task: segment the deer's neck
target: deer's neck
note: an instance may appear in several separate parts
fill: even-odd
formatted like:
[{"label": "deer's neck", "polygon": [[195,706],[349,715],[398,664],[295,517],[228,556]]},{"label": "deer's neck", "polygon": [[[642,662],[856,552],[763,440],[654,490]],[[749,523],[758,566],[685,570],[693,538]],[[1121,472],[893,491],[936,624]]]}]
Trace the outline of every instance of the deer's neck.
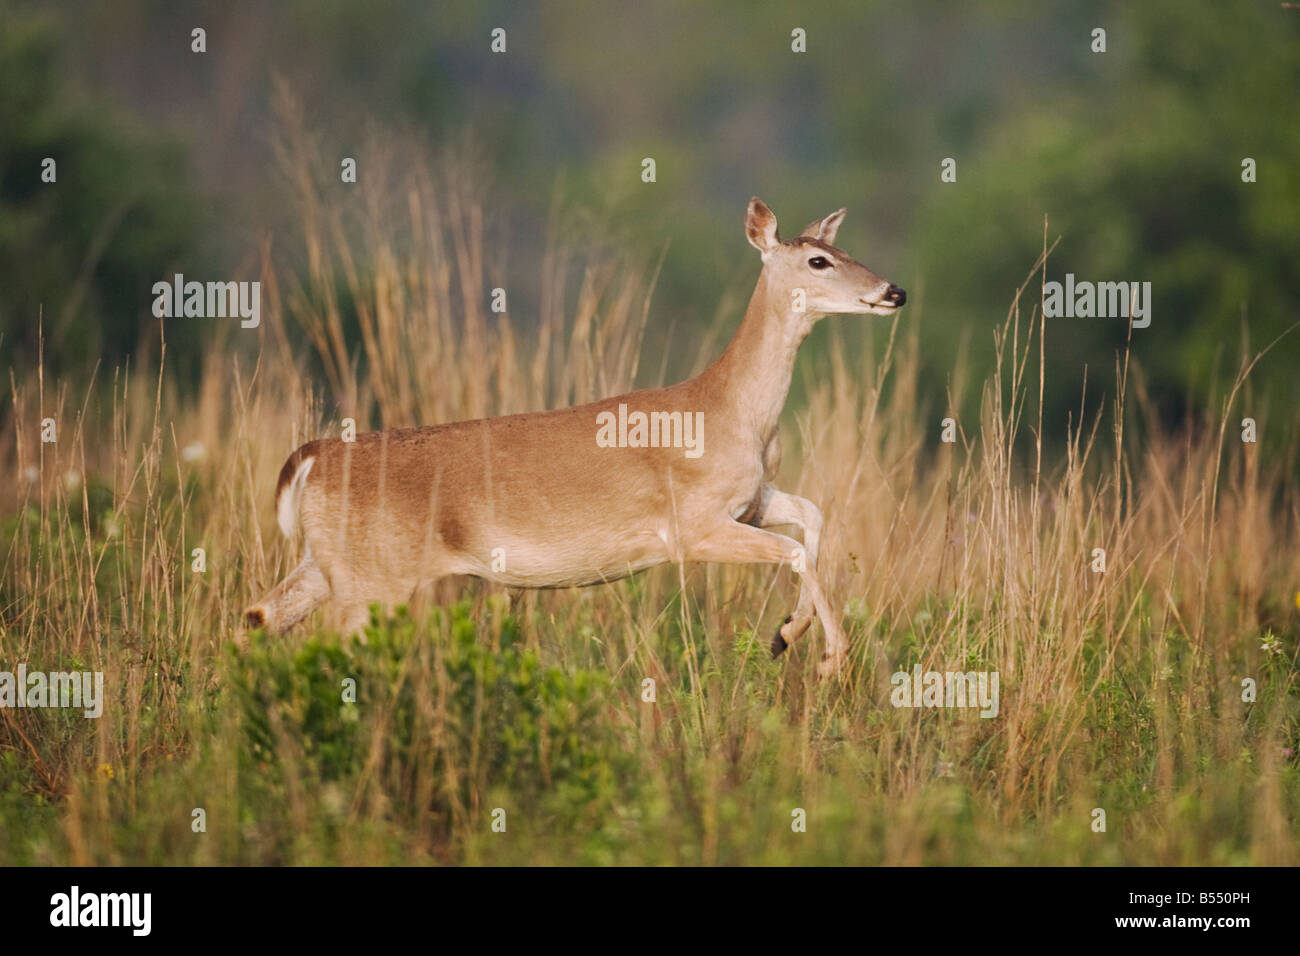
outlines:
[{"label": "deer's neck", "polygon": [[764,444],[776,430],[788,395],[797,351],[811,329],[815,317],[806,313],[794,313],[788,296],[774,295],[765,273],[760,277],[740,327],[724,352],[700,377],[715,393],[726,410],[737,418],[742,427],[753,430]]}]

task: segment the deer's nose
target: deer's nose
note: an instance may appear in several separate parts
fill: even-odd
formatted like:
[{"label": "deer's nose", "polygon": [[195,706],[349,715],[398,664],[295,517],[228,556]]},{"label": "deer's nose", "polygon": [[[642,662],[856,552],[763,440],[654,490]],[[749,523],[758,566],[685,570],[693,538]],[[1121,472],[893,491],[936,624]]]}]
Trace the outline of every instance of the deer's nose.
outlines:
[{"label": "deer's nose", "polygon": [[901,306],[905,304],[906,300],[906,294],[905,290],[895,285],[891,284],[888,289],[883,298],[897,306]]}]

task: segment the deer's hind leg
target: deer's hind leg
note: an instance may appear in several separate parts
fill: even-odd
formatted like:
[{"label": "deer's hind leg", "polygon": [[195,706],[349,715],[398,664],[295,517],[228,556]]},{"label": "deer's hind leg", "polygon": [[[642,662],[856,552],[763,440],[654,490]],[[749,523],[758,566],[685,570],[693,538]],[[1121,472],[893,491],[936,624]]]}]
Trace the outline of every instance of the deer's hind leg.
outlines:
[{"label": "deer's hind leg", "polygon": [[289,575],[262,598],[243,612],[243,625],[249,629],[261,627],[275,634],[283,633],[304,619],[317,607],[330,597],[331,587],[309,552],[304,559]]},{"label": "deer's hind leg", "polygon": [[343,636],[359,635],[364,639],[364,631],[369,623],[372,605],[378,606],[381,619],[392,614],[401,606],[418,613],[425,608],[437,582],[452,575],[465,572],[464,563],[445,548],[431,548],[421,556],[421,560],[398,565],[381,555],[370,555],[343,563],[331,564],[326,570],[332,589],[332,624]]},{"label": "deer's hind leg", "polygon": [[[780,491],[769,486],[763,488],[759,508],[748,523],[760,528],[787,525],[799,526],[803,535],[803,562],[816,575],[823,518],[817,506],[807,499]],[[777,657],[808,630],[816,613],[812,590],[801,578],[799,597],[795,611],[785,619],[772,640],[771,649],[773,657]]]}]

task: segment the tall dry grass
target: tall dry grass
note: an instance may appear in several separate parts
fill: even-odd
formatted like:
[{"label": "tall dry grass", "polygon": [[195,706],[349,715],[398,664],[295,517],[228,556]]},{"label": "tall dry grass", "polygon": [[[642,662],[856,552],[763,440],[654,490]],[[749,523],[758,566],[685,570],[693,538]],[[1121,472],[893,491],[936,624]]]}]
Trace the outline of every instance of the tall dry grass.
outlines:
[{"label": "tall dry grass", "polygon": [[[110,701],[95,722],[48,712],[0,710],[0,860],[23,862],[361,862],[365,861],[1297,863],[1297,543],[1296,448],[1238,440],[1248,378],[1206,398],[1204,415],[1176,432],[1163,427],[1143,397],[1139,368],[1124,355],[1104,387],[1112,398],[1103,417],[1062,426],[1041,420],[1043,335],[1067,334],[1038,309],[1046,248],[994,337],[998,372],[981,384],[978,420],[955,414],[969,385],[958,368],[949,395],[926,393],[919,371],[928,318],[916,310],[874,331],[869,356],[805,356],[807,403],[787,409],[784,486],[823,505],[823,572],[852,638],[852,668],[843,684],[815,685],[816,633],[774,664],[765,645],[796,594],[789,571],[722,566],[665,568],[607,588],[528,595],[511,624],[491,587],[462,583],[483,644],[503,653],[509,629],[555,674],[605,673],[610,681],[588,733],[631,761],[585,810],[517,794],[556,790],[545,752],[538,781],[502,780],[487,757],[503,746],[482,719],[508,702],[479,694],[469,726],[444,720],[450,692],[441,678],[455,627],[442,617],[418,626],[416,650],[379,640],[400,662],[380,706],[365,711],[366,769],[325,779],[296,688],[262,702],[275,746],[254,760],[245,740],[256,714],[236,695],[279,667],[300,667],[311,627],[240,661],[228,649],[239,608],[285,573],[298,554],[276,531],[270,499],[277,471],[291,448],[354,417],[363,428],[430,423],[570,404],[654,382],[657,357],[641,355],[655,271],[607,247],[553,243],[537,268],[538,313],[490,313],[486,290],[510,285],[486,193],[463,156],[415,163],[379,146],[363,155],[364,178],[341,196],[320,145],[288,99],[278,157],[301,229],[262,248],[263,320],[252,348],[237,327],[216,329],[198,383],[175,382],[162,345],[82,386],[46,380],[42,363],[13,371],[0,457],[4,475],[0,667],[103,670]],[[890,676],[919,663],[924,670],[999,672],[1000,714],[892,708]],[[324,635],[320,669],[376,666],[368,651]],[[508,839],[492,839],[486,813],[513,793],[524,821]],[[401,692],[426,719],[404,749],[395,742]],[[947,415],[958,417],[959,442],[934,442]],[[791,833],[792,809],[808,810],[808,833]],[[40,421],[54,418],[59,440],[41,443]],[[428,809],[432,793],[451,793],[446,814]],[[190,812],[201,805],[210,830],[194,834]],[[1257,700],[1242,702],[1242,679],[1257,682]],[[1264,437],[1288,425],[1259,414]],[[1107,811],[1107,832],[1093,832],[1094,808]],[[206,571],[192,571],[193,548],[206,550]],[[644,679],[656,680],[657,701],[642,701]],[[1105,549],[1106,572],[1092,571],[1095,548]]]}]

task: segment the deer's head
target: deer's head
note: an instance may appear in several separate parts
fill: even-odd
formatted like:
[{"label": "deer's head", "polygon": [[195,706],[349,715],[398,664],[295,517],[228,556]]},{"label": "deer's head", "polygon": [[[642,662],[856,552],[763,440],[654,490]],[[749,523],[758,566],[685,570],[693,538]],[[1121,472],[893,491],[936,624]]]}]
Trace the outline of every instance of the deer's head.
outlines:
[{"label": "deer's head", "polygon": [[905,291],[877,275],[832,244],[846,211],[841,209],[811,223],[795,238],[782,241],[778,234],[776,217],[766,204],[755,196],[749,202],[745,226],[747,239],[761,254],[770,294],[787,296],[796,311],[803,311],[811,317],[832,314],[889,314],[906,303]]}]

